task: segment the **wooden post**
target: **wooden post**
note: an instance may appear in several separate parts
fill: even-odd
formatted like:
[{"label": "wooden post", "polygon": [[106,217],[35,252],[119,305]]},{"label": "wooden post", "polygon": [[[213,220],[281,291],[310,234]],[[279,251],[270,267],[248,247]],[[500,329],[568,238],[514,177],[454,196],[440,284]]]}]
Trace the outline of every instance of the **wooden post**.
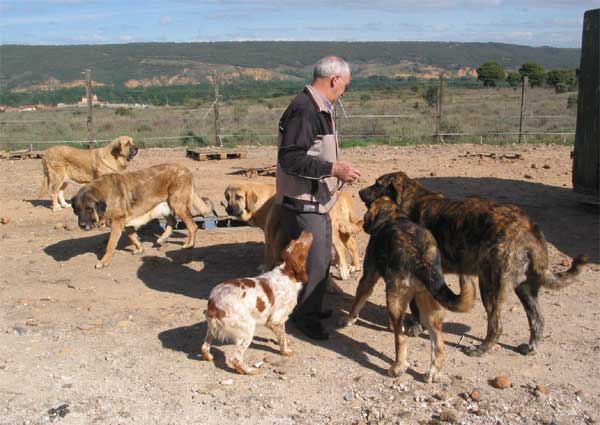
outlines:
[{"label": "wooden post", "polygon": [[442,110],[443,100],[443,87],[444,75],[440,73],[439,78],[439,82],[437,102],[436,117],[436,134],[438,143],[444,143],[443,137],[441,134],[441,130],[443,114],[443,108]]},{"label": "wooden post", "polygon": [[573,171],[572,182],[575,191],[592,195],[600,198],[600,94],[600,9],[585,11],[583,22],[581,57],[579,79],[577,119],[576,128],[575,144],[573,156]]},{"label": "wooden post", "polygon": [[525,110],[525,105],[526,97],[528,82],[528,78],[526,75],[523,79],[521,99],[520,112],[519,133],[519,137],[518,142],[521,143],[524,138],[523,135],[524,116]]},{"label": "wooden post", "polygon": [[219,111],[219,77],[217,72],[215,70],[214,77],[214,89],[215,93],[214,110],[214,121],[215,141],[215,145],[220,146],[218,147],[223,147],[223,143],[220,134]]},{"label": "wooden post", "polygon": [[93,93],[92,95],[91,73],[91,69],[86,69],[85,73],[86,75],[86,85],[87,107],[87,128],[88,134],[89,148],[91,149],[96,147],[96,143],[93,125],[92,113],[93,109],[92,101]]}]

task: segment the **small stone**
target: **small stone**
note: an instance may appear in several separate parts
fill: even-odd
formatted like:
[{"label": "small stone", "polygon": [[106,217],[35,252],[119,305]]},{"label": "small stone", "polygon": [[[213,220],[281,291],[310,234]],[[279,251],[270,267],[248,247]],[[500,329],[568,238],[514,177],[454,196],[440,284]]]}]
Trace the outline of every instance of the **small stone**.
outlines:
[{"label": "small stone", "polygon": [[430,172],[430,176],[433,177],[437,175],[435,172]]},{"label": "small stone", "polygon": [[4,225],[9,224],[12,220],[12,218],[7,216],[5,216],[0,218],[0,223]]},{"label": "small stone", "polygon": [[13,329],[16,335],[22,336],[27,335],[28,332],[26,328],[18,326],[15,326]]},{"label": "small stone", "polygon": [[62,418],[66,416],[70,412],[69,408],[69,404],[63,404],[59,406],[58,407],[49,409],[47,412],[49,415],[51,420],[55,419],[56,417],[60,417]]},{"label": "small stone", "polygon": [[525,174],[523,177],[526,179],[533,179],[533,176],[529,175],[530,174]]},{"label": "small stone", "polygon": [[576,390],[575,394],[578,398],[583,399],[589,398],[588,397],[588,392],[583,389],[581,389],[577,391]]},{"label": "small stone", "polygon": [[550,392],[548,388],[545,386],[540,384],[536,386],[534,390],[534,394],[539,397],[539,395],[547,396]]},{"label": "small stone", "polygon": [[537,167],[535,163],[532,163],[531,166],[532,169],[536,169]]},{"label": "small stone", "polygon": [[233,379],[227,379],[222,381],[221,380],[220,384],[225,385],[233,385],[234,381]]},{"label": "small stone", "polygon": [[492,386],[499,389],[504,389],[508,388],[512,385],[512,381],[507,377],[503,375],[501,375],[494,378],[489,382],[491,386]]},{"label": "small stone", "polygon": [[122,320],[118,322],[117,322],[116,326],[122,328],[128,328],[130,322],[128,321],[130,320]]},{"label": "small stone", "polygon": [[58,230],[62,229],[65,229],[65,224],[63,223],[58,223],[54,225],[54,229]]},{"label": "small stone", "polygon": [[469,396],[473,401],[478,402],[480,401],[482,397],[481,392],[479,389],[473,389],[469,395]]},{"label": "small stone", "polygon": [[344,398],[345,401],[350,401],[354,400],[354,395],[350,392],[348,393],[346,393],[343,398]]},{"label": "small stone", "polygon": [[542,166],[544,167],[542,168],[546,169],[550,169],[552,167],[550,165],[546,164]]},{"label": "small stone", "polygon": [[441,411],[439,415],[440,419],[440,421],[444,422],[453,423],[458,423],[458,414],[455,410],[447,408]]}]

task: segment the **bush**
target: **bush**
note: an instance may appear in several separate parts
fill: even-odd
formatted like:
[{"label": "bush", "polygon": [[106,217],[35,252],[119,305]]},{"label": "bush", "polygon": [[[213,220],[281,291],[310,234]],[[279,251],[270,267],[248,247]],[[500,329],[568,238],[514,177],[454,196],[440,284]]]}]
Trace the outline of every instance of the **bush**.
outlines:
[{"label": "bush", "polygon": [[574,94],[575,95],[570,95],[567,100],[567,109],[569,109],[576,108],[578,103],[578,95]]},{"label": "bush", "polygon": [[491,61],[483,64],[477,69],[478,79],[480,81],[482,81],[485,87],[496,87],[496,80],[504,80],[505,74],[503,67],[495,61]]},{"label": "bush", "polygon": [[518,72],[509,72],[506,79],[507,83],[512,87],[518,87],[521,83],[522,78],[520,73]]},{"label": "bush", "polygon": [[555,90],[555,93],[559,94],[561,93],[565,93],[567,92],[569,88],[568,87],[565,83],[558,83],[554,86]]},{"label": "bush", "polygon": [[422,95],[429,107],[433,107],[437,105],[438,99],[438,88],[435,86],[428,86],[424,93]]},{"label": "bush", "polygon": [[[440,127],[440,131],[443,133],[459,133],[463,132],[461,127],[457,122],[443,119],[441,124]],[[444,139],[449,140],[456,139],[460,137],[461,136],[444,136]]]},{"label": "bush", "polygon": [[522,65],[519,72],[523,78],[528,76],[530,87],[541,87],[545,79],[545,72],[543,67],[539,64],[533,61],[529,61]]},{"label": "bush", "polygon": [[196,135],[193,131],[189,130],[188,130],[181,139],[181,144],[185,146],[203,146],[207,145],[206,141],[204,139],[201,135]]},{"label": "bush", "polygon": [[132,109],[123,107],[120,107],[115,110],[115,114],[121,116],[133,116],[134,114]]}]

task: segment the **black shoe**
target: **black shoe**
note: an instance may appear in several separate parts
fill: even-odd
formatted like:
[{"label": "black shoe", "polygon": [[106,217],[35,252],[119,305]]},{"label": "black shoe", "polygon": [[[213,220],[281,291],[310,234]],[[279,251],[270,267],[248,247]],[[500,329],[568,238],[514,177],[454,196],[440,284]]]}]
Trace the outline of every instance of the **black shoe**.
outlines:
[{"label": "black shoe", "polygon": [[329,334],[323,327],[319,321],[315,320],[304,320],[302,321],[296,321],[296,325],[297,329],[301,331],[305,335],[312,339],[319,340],[329,340]]}]

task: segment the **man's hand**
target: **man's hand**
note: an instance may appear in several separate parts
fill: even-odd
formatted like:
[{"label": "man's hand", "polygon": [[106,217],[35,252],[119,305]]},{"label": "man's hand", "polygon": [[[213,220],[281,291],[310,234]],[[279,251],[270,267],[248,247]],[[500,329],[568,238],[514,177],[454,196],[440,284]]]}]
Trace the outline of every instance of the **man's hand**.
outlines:
[{"label": "man's hand", "polygon": [[352,182],[360,177],[360,172],[355,168],[348,162],[344,161],[338,161],[333,164],[332,172],[333,176],[337,177],[345,183],[349,183]]}]

